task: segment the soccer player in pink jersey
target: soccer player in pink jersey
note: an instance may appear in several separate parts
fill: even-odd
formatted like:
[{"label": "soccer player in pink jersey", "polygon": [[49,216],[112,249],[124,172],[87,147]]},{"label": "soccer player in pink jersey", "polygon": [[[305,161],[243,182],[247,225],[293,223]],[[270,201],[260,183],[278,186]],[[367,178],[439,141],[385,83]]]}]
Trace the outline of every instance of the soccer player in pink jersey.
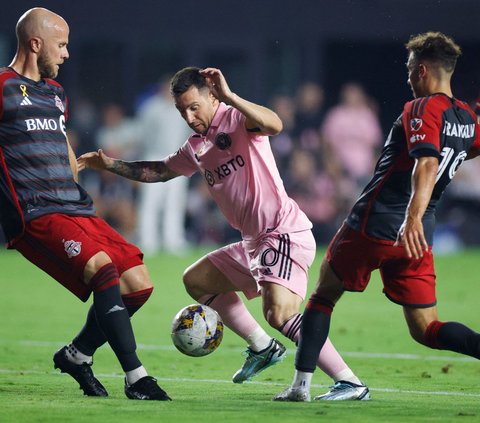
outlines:
[{"label": "soccer player in pink jersey", "polygon": [[[177,109],[194,132],[179,150],[160,161],[145,161],[127,162],[108,157],[101,151],[83,154],[78,160],[79,168],[105,169],[122,176],[141,182],[163,182],[181,175],[189,177],[198,171],[203,175],[212,196],[231,225],[242,233],[242,241],[218,249],[204,256],[186,270],[183,279],[187,292],[197,301],[210,306],[219,312],[225,324],[248,343],[246,363],[233,375],[233,382],[242,383],[285,358],[285,347],[277,340],[269,336],[251,316],[237,292],[242,291],[247,298],[262,297],[264,316],[269,324],[294,342],[298,341],[302,316],[298,311],[306,293],[309,268],[315,258],[316,246],[311,230],[312,224],[294,201],[286,193],[273,156],[268,137],[280,133],[283,123],[273,111],[244,99],[231,91],[221,71],[213,68],[202,69],[190,67],[180,70],[171,80],[171,91]],[[334,390],[324,399],[358,399],[360,386],[364,397],[368,397],[368,390],[345,363],[331,343],[327,340],[317,359],[318,366],[336,382],[343,381],[352,385],[351,396],[344,391],[339,398]]]}]

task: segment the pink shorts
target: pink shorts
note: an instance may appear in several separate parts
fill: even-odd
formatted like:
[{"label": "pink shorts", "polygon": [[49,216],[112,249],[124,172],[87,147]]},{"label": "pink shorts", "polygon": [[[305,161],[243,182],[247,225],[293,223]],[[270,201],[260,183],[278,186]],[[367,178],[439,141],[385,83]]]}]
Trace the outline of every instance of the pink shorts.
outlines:
[{"label": "pink shorts", "polygon": [[327,259],[336,275],[342,280],[345,290],[363,292],[368,285],[372,270],[379,269],[384,287],[383,291],[390,300],[401,305],[423,308],[436,305],[435,282],[436,277],[434,268],[433,255],[431,249],[424,253],[423,257],[417,260],[407,258],[404,247],[394,247],[392,242],[371,239],[360,232],[354,230],[344,223],[331,242],[327,251]]},{"label": "pink shorts", "polygon": [[263,237],[252,246],[248,245],[243,241],[225,246],[208,254],[208,258],[232,283],[238,290],[243,292],[248,299],[252,299],[261,295],[261,286],[266,283],[274,283],[285,287],[303,299],[305,298],[308,282],[308,270],[314,260],[316,251],[316,244],[312,232],[309,230],[287,234],[271,233]]},{"label": "pink shorts", "polygon": [[135,246],[129,243],[102,219],[97,217],[82,217],[59,214],[50,214],[35,219],[26,224],[24,235],[12,246],[31,262],[54,278],[83,301],[87,300],[91,292],[91,288],[83,282],[84,267],[91,257],[101,251],[106,252],[117,268],[120,275],[128,269],[142,264],[143,253]]}]

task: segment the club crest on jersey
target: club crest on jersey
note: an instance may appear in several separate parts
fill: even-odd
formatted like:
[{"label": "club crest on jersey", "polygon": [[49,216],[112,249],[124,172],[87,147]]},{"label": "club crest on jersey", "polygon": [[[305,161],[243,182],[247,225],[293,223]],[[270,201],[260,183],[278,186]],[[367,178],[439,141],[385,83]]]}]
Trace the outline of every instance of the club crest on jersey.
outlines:
[{"label": "club crest on jersey", "polygon": [[221,150],[225,150],[229,148],[231,146],[232,142],[230,137],[228,134],[221,132],[216,137],[215,141],[215,145]]},{"label": "club crest on jersey", "polygon": [[417,131],[421,128],[423,123],[422,119],[418,118],[412,118],[410,121],[410,126],[412,131]]},{"label": "club crest on jersey", "polygon": [[55,96],[55,104],[57,108],[59,108],[62,113],[66,112],[65,111],[65,109],[63,103],[60,98],[56,95]]},{"label": "club crest on jersey", "polygon": [[207,169],[204,174],[205,176],[206,182],[207,182],[209,186],[213,186],[215,183],[215,179],[212,173]]},{"label": "club crest on jersey", "polygon": [[82,243],[72,240],[64,241],[63,239],[62,241],[64,244],[64,248],[67,254],[68,258],[71,258],[77,256],[81,253],[81,247]]}]

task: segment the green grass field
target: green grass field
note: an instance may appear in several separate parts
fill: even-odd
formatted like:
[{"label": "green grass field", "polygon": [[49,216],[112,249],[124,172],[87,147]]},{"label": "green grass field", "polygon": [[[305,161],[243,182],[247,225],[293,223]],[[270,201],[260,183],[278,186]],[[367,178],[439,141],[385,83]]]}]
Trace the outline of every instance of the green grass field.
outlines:
[{"label": "green grass field", "polygon": [[[381,292],[381,284],[377,274],[364,294],[347,293],[333,312],[331,339],[353,369],[371,387],[372,401],[328,403],[276,403],[270,399],[290,383],[293,372],[294,349],[292,344],[263,323],[259,298],[249,302],[248,307],[270,334],[277,336],[289,346],[289,354],[284,362],[264,372],[252,382],[237,386],[229,380],[243,361],[244,342],[227,329],[221,346],[214,354],[201,358],[190,358],[179,353],[172,347],[169,330],[171,319],[180,308],[192,302],[184,291],[181,281],[182,270],[204,252],[196,251],[184,257],[159,256],[146,259],[156,289],[150,300],[133,320],[140,357],[149,371],[174,400],[167,403],[131,401],[124,396],[121,369],[109,347],[104,347],[96,353],[94,370],[111,394],[108,398],[84,398],[74,380],[53,370],[52,356],[54,351],[71,340],[83,323],[87,307],[15,252],[0,250],[0,308],[2,319],[0,330],[0,422],[172,422],[199,421],[248,422],[314,422],[340,421],[367,422],[480,422],[480,368],[476,360],[445,352],[430,350],[414,343],[408,335],[401,308],[389,302]],[[458,320],[480,330],[478,314],[480,251],[469,251],[457,255],[437,258],[439,312],[441,320]],[[315,374],[313,394],[324,392],[331,381],[319,371]],[[311,273],[311,291],[318,272],[319,253]]]}]

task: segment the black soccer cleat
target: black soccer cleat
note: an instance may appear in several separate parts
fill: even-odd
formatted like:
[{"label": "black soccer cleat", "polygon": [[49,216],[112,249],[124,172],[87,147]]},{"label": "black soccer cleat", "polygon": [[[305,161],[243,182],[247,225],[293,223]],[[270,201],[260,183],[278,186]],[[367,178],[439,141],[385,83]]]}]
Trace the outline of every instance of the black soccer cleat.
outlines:
[{"label": "black soccer cleat", "polygon": [[66,352],[67,346],[64,346],[53,355],[54,369],[60,369],[61,373],[66,373],[73,377],[79,384],[85,395],[90,396],[104,397],[108,396],[108,393],[104,386],[96,379],[91,369],[91,364],[84,363],[80,365],[71,362],[67,359]]},{"label": "black soccer cleat", "polygon": [[125,380],[125,392],[126,396],[130,399],[139,400],[150,400],[167,401],[171,401],[171,399],[164,390],[159,387],[155,378],[151,376],[145,376],[133,384],[129,386]]}]

